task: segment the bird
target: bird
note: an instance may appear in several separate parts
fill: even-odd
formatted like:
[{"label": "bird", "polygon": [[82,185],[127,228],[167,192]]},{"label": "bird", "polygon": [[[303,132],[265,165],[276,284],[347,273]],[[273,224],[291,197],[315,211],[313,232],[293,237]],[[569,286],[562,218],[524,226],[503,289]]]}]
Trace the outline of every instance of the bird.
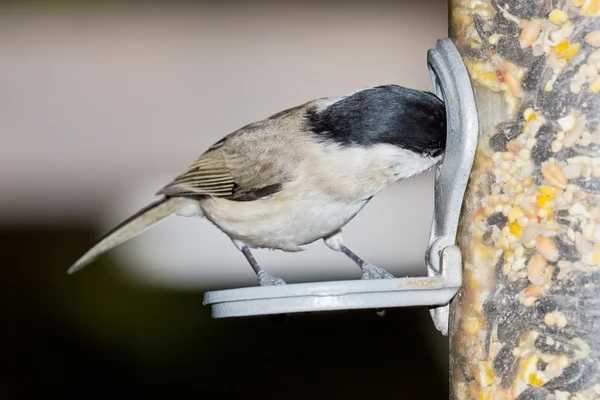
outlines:
[{"label": "bird", "polygon": [[67,270],[70,275],[91,263],[102,254],[145,231],[170,216],[203,217],[228,236],[250,265],[260,286],[285,285],[285,281],[266,272],[255,259],[252,249],[267,249],[294,252],[304,251],[306,245],[321,240],[332,250],[342,253],[356,264],[362,271],[361,279],[393,279],[393,274],[369,263],[348,248],[341,231],[369,202],[373,197],[392,184],[431,170],[442,162],[446,144],[446,116],[444,102],[431,92],[413,89],[394,84],[365,87],[343,96],[317,98],[246,125],[218,140],[184,170],[154,195],[162,196],[123,221],[103,236]]}]

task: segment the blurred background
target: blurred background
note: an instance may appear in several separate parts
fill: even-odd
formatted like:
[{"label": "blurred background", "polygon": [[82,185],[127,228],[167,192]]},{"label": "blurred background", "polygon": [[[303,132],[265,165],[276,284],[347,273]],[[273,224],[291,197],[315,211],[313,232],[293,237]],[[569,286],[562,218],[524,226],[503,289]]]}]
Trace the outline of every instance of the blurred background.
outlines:
[{"label": "blurred background", "polygon": [[[370,310],[219,320],[213,320],[202,302],[204,291],[256,285],[254,273],[227,237],[205,220],[172,218],[112,251],[76,275],[66,276],[66,269],[106,231],[155,198],[153,194],[223,136],[248,123],[318,97],[344,95],[366,86],[392,83],[431,91],[425,52],[447,33],[446,0],[280,2],[248,1],[209,2],[39,1],[2,2],[0,8],[0,293],[5,297],[0,308],[7,323],[1,331],[4,363],[0,375],[0,399],[29,399],[52,394],[67,398],[103,398],[116,395],[177,398],[208,395],[260,396],[264,398],[427,399],[447,398],[447,339],[435,331],[426,308],[390,309],[383,318]],[[434,174],[430,173],[383,191],[344,229],[348,245],[362,257],[398,276],[425,275],[424,258],[432,215]],[[256,250],[255,256],[267,271],[290,282],[358,279],[361,271],[349,260],[316,241],[300,254]]]}]

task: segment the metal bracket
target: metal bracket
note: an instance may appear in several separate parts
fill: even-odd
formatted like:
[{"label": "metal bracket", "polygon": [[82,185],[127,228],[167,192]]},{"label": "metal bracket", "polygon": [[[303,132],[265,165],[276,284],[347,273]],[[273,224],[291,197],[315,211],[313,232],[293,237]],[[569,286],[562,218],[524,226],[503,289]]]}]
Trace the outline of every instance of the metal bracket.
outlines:
[{"label": "metal bracket", "polygon": [[[464,195],[474,159],[479,131],[477,110],[468,72],[456,47],[450,39],[442,39],[437,41],[437,48],[428,51],[428,63],[429,71],[436,95],[444,100],[446,108],[447,130],[446,150],[443,162],[436,172],[434,211],[429,244],[426,254],[426,262],[429,276],[435,276],[448,268],[452,273],[453,280],[447,283],[456,289],[455,294],[459,290],[462,280],[462,260],[456,240],[458,226]],[[449,303],[430,310],[435,327],[445,335],[448,335]],[[445,253],[451,249],[459,254],[455,259],[445,259]]]},{"label": "metal bracket", "polygon": [[463,198],[474,157],[478,134],[477,112],[468,73],[456,48],[450,39],[440,39],[435,49],[428,51],[428,66],[436,95],[446,102],[447,144],[443,164],[436,170],[435,207],[429,244],[426,253],[428,277],[386,279],[382,280],[357,280],[305,283],[266,287],[250,287],[207,292],[204,297],[204,305],[212,305],[212,318],[221,318],[260,315],[334,310],[386,308],[416,306],[433,306],[431,313],[436,328],[446,335],[448,331],[449,303],[459,290],[462,282],[462,255],[456,243],[457,229]]}]

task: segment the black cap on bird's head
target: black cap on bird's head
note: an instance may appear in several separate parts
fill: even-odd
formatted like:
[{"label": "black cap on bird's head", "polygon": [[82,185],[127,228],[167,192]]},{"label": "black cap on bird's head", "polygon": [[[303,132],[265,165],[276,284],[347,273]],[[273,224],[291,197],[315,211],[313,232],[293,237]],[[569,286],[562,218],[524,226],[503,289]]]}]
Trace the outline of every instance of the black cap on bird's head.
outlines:
[{"label": "black cap on bird's head", "polygon": [[437,157],[444,153],[446,142],[446,120],[444,102],[431,93],[407,88],[396,85],[385,85],[362,90],[341,99],[324,108],[314,107],[307,112],[307,126],[319,139],[336,143],[343,146],[352,146],[367,147],[379,144],[392,144],[426,157]]}]

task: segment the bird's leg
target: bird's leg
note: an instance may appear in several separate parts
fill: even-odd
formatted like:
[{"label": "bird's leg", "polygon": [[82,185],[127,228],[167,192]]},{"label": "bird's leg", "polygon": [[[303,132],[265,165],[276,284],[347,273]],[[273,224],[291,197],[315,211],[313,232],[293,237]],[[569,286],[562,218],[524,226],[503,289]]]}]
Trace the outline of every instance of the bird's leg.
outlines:
[{"label": "bird's leg", "polygon": [[249,247],[244,243],[238,240],[232,240],[235,245],[242,253],[245,256],[253,270],[254,270],[257,276],[258,281],[261,286],[265,286],[282,285],[287,283],[284,280],[273,276],[267,273],[261,268],[256,260],[252,254]]},{"label": "bird's leg", "polygon": [[395,277],[383,269],[373,266],[365,261],[353,252],[345,245],[340,231],[339,230],[324,239],[326,245],[333,250],[341,252],[357,264],[363,271],[362,279],[368,280],[373,279],[392,279]]}]

